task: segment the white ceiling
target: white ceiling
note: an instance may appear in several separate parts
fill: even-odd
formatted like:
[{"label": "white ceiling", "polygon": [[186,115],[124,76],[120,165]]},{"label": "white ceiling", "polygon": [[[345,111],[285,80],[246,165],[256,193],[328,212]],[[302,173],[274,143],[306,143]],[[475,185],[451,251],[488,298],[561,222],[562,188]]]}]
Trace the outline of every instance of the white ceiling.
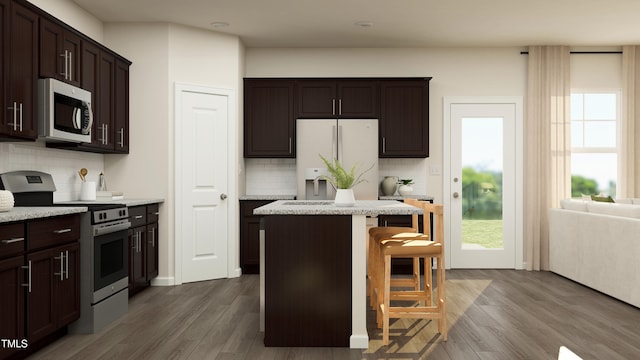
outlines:
[{"label": "white ceiling", "polygon": [[[72,0],[104,22],[169,22],[203,28],[239,36],[247,47],[490,47],[540,45],[599,46],[615,46],[640,43],[640,1],[636,0],[107,0]],[[217,21],[229,23],[228,27],[216,28],[210,24]],[[373,27],[361,27],[354,25],[359,21],[371,22]]]}]

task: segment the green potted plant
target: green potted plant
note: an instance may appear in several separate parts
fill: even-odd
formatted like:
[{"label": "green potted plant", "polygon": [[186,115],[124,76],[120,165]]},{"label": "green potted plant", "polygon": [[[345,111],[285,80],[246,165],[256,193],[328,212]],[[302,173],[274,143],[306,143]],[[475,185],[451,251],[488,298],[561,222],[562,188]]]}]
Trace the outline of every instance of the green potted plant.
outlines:
[{"label": "green potted plant", "polygon": [[399,182],[401,184],[398,189],[398,193],[402,196],[406,196],[411,195],[413,191],[413,187],[409,186],[413,184],[413,180],[411,179],[400,179]]},{"label": "green potted plant", "polygon": [[366,181],[363,177],[367,172],[373,168],[374,164],[366,170],[357,173],[357,164],[355,164],[347,171],[340,163],[337,159],[329,160],[323,156],[319,155],[325,164],[329,175],[324,177],[336,190],[335,204],[338,206],[353,206],[355,203],[355,199],[352,188],[358,184]]}]

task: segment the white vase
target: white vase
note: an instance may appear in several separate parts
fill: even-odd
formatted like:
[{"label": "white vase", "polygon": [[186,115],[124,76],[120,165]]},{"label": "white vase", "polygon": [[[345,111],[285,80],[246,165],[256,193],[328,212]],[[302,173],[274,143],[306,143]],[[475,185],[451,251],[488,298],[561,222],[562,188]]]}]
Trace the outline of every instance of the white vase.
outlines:
[{"label": "white vase", "polygon": [[335,201],[335,205],[338,206],[344,207],[353,206],[355,203],[355,199],[353,191],[353,189],[337,189],[336,192]]},{"label": "white vase", "polygon": [[383,195],[387,196],[391,196],[394,195],[397,189],[398,185],[398,177],[394,176],[385,176],[385,177],[381,184],[381,188]]},{"label": "white vase", "polygon": [[400,185],[398,189],[399,194],[402,196],[407,196],[412,194],[413,190],[413,188],[409,185]]}]

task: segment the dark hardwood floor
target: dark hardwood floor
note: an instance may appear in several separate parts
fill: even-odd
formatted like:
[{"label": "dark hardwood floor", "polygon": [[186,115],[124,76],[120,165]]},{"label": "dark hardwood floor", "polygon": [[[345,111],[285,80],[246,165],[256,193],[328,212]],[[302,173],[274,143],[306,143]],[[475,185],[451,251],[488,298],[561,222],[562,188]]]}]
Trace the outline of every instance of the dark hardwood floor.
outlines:
[{"label": "dark hardwood floor", "polygon": [[445,344],[437,333],[435,322],[423,320],[397,320],[392,323],[391,342],[388,347],[381,346],[381,331],[372,327],[374,312],[369,310],[369,350],[352,350],[345,348],[265,348],[259,328],[258,275],[246,275],[239,278],[209,281],[172,287],[151,287],[131,299],[129,313],[97,335],[68,335],[33,355],[29,359],[250,359],[433,359],[556,359],[559,347],[565,345],[584,359],[640,359],[640,309],[614,299],[549,272],[532,272],[509,270],[452,270],[447,272],[449,339]]}]

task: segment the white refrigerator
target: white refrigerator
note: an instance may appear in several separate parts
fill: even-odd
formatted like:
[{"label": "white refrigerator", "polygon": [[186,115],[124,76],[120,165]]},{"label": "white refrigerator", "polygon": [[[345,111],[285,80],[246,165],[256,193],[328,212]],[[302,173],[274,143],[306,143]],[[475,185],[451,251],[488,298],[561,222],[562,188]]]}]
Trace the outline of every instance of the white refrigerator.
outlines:
[{"label": "white refrigerator", "polygon": [[[357,170],[361,171],[373,166],[364,176],[365,181],[354,187],[354,193],[356,200],[377,200],[379,186],[378,181],[378,119],[297,119],[296,137],[297,199],[314,199],[313,194],[306,194],[313,177],[309,175],[315,170],[317,175],[326,167],[319,155],[321,154],[328,159],[336,158],[345,169],[349,169],[357,163]],[[325,184],[327,189],[326,199],[334,199],[335,191],[330,184]],[[318,190],[318,185],[316,181],[314,190]]]}]

